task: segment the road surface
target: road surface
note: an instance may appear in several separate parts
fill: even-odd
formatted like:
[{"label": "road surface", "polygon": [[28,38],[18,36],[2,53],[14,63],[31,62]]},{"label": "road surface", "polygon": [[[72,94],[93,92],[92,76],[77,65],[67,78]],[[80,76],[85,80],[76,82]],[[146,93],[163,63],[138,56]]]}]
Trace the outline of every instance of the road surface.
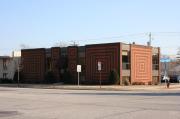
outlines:
[{"label": "road surface", "polygon": [[50,89],[44,89],[22,88],[14,88],[0,87],[0,119],[180,119],[180,92],[178,91],[167,90],[163,91],[114,91],[80,90],[72,90]]}]

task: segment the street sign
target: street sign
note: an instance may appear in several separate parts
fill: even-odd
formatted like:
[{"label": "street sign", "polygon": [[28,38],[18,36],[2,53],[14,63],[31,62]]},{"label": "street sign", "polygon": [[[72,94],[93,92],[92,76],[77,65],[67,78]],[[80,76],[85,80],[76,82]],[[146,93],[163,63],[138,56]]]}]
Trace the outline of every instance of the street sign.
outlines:
[{"label": "street sign", "polygon": [[101,70],[102,65],[100,61],[98,61],[98,71],[102,71]]},{"label": "street sign", "polygon": [[81,65],[77,65],[77,72],[81,72]]},{"label": "street sign", "polygon": [[162,58],[161,57],[160,62],[171,62],[171,59],[169,58]]},{"label": "street sign", "polygon": [[164,80],[168,80],[169,82],[170,78],[168,76],[164,76],[163,79]]}]

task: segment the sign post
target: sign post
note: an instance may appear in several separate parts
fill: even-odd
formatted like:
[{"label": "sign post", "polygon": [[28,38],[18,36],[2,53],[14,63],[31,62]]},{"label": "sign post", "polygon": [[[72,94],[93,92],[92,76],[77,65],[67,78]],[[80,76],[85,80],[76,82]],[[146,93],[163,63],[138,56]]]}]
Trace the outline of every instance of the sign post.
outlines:
[{"label": "sign post", "polygon": [[20,62],[18,58],[17,63],[18,67],[17,65],[18,77],[17,82],[18,84],[18,89],[20,86]]},{"label": "sign post", "polygon": [[101,71],[102,65],[100,61],[98,61],[98,70],[100,74],[100,80],[99,78],[100,87],[101,89]]},{"label": "sign post", "polygon": [[81,65],[77,65],[78,78],[78,89],[79,87],[79,74],[81,71]]},{"label": "sign post", "polygon": [[170,81],[170,78],[168,76],[168,68],[167,63],[171,62],[171,59],[169,58],[162,58],[161,57],[160,62],[164,63],[164,75],[163,80],[165,80],[165,84],[168,84],[166,83]]},{"label": "sign post", "polygon": [[19,86],[19,76],[20,78],[19,73],[19,62],[18,64],[18,69],[17,67],[18,73],[18,88]]}]

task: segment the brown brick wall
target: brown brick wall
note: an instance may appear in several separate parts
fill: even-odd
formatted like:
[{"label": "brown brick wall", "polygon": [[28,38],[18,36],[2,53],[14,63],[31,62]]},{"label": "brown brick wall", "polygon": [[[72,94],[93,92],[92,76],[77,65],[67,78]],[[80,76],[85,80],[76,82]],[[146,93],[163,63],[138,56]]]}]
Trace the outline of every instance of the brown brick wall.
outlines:
[{"label": "brown brick wall", "polygon": [[60,48],[58,47],[53,47],[52,49],[51,47],[51,52],[52,66],[52,71],[57,81],[61,80],[60,79]]},{"label": "brown brick wall", "polygon": [[[110,43],[108,44],[101,44],[89,45],[85,46],[85,55],[84,53],[83,55],[84,51],[78,52],[78,47],[74,46],[71,46],[67,48],[68,70],[72,76],[73,82],[73,83],[77,83],[77,74],[76,67],[79,62],[82,67],[82,71],[80,74],[80,78],[81,78],[87,83],[98,83],[99,81],[99,72],[97,69],[97,65],[98,61],[102,61],[102,65],[101,78],[103,83],[108,82],[109,75],[111,70],[116,70],[119,75],[120,75],[120,79],[122,79],[122,47],[120,43]],[[130,70],[131,77],[131,83],[140,82],[147,83],[151,81],[152,81],[152,47],[143,46],[139,45],[133,45],[135,44],[131,45],[130,46],[131,72]],[[45,79],[44,78],[46,70],[46,50],[42,48],[43,49],[32,49],[22,50],[22,64],[23,68],[22,72],[25,80],[28,82],[40,82]],[[61,49],[57,47],[53,47],[55,48],[51,48],[51,54],[47,56],[50,57],[52,61],[52,70],[57,80],[60,80],[60,66],[62,69]],[[159,58],[160,56],[160,48],[159,50]],[[160,76],[160,71],[159,74]]]},{"label": "brown brick wall", "polygon": [[73,82],[74,84],[76,82],[77,78],[77,73],[76,69],[77,69],[78,55],[78,47],[74,46],[70,46],[72,47],[68,47],[68,69],[70,72],[72,76]]},{"label": "brown brick wall", "polygon": [[28,82],[40,82],[44,79],[45,71],[45,49],[27,49],[29,50],[24,50],[20,51],[22,52],[22,63],[23,71],[22,69],[23,76],[23,80],[27,81]]},{"label": "brown brick wall", "polygon": [[152,49],[151,47],[136,45],[131,45],[131,82],[132,84],[136,82],[142,82],[147,84],[147,83],[152,81]]},{"label": "brown brick wall", "polygon": [[107,82],[109,77],[110,71],[114,69],[115,70],[119,73],[119,66],[120,66],[119,62],[120,58],[119,59],[120,49],[120,44],[118,43],[113,43],[111,44],[107,44],[91,45],[87,45],[86,48],[86,65],[85,70],[86,68],[86,81],[94,83],[95,82],[99,82],[99,76],[100,78],[99,71],[97,69],[98,60],[102,62],[102,67],[101,76],[102,82]]}]

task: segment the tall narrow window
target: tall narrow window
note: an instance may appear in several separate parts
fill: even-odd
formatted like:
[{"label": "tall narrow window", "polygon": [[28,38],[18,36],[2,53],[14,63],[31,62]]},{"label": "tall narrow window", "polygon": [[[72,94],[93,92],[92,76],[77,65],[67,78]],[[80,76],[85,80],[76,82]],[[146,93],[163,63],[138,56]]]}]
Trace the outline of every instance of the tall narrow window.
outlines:
[{"label": "tall narrow window", "polygon": [[51,58],[47,58],[47,64],[46,65],[47,71],[51,71],[52,69],[52,63]]},{"label": "tall narrow window", "polygon": [[7,73],[3,73],[3,79],[7,79]]},{"label": "tall narrow window", "polygon": [[159,58],[158,54],[154,54],[152,57],[153,62],[152,60],[153,64],[153,70],[158,70],[159,68]]},{"label": "tall narrow window", "polygon": [[122,69],[128,70],[129,68],[130,70],[130,58],[129,53],[130,55],[129,51],[122,51]]},{"label": "tall narrow window", "polygon": [[7,70],[7,59],[3,59],[3,70]]}]

